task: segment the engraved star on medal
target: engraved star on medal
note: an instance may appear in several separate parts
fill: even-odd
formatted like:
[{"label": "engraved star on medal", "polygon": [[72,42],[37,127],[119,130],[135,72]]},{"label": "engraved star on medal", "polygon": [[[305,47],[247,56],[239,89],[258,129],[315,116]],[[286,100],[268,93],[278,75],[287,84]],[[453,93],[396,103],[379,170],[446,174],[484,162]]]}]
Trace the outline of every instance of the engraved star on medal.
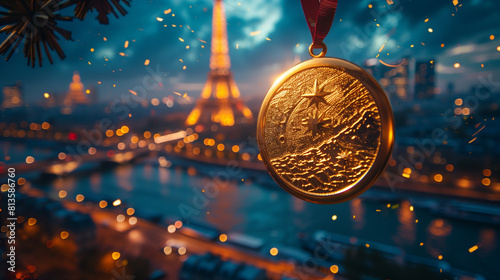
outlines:
[{"label": "engraved star on medal", "polygon": [[323,91],[325,86],[328,81],[325,81],[322,85],[318,86],[318,79],[315,79],[314,84],[312,88],[308,88],[309,93],[305,93],[300,96],[306,98],[311,98],[307,107],[308,109],[313,103],[317,105],[316,108],[318,108],[319,103],[322,102],[326,104],[328,104],[326,100],[325,101],[325,96],[326,96],[332,93],[332,92]]}]

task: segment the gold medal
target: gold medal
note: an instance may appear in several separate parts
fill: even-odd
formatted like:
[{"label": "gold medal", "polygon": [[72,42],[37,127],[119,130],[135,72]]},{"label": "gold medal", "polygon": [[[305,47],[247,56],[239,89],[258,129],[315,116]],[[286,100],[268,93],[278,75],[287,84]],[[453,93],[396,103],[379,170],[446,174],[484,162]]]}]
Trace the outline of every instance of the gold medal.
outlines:
[{"label": "gold medal", "polygon": [[360,67],[352,63],[341,59],[322,57],[326,52],[326,46],[321,43],[322,53],[314,56],[311,45],[309,52],[314,58],[294,66],[275,81],[265,98],[258,118],[257,137],[262,159],[274,180],[284,189],[293,195],[307,201],[317,203],[337,203],[351,199],[368,189],[382,173],[390,157],[394,140],[394,122],[391,106],[385,93],[376,80]]}]

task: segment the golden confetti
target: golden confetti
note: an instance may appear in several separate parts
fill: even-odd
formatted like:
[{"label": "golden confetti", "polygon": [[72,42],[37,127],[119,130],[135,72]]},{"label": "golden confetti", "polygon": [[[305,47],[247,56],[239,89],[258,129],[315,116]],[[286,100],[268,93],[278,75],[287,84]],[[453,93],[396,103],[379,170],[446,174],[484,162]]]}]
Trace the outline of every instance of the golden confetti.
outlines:
[{"label": "golden confetti", "polygon": [[180,93],[174,91],[173,93],[177,95],[182,96]]},{"label": "golden confetti", "polygon": [[278,253],[278,249],[274,247],[270,249],[270,253],[272,256],[276,256]]},{"label": "golden confetti", "polygon": [[186,49],[189,49],[191,47],[188,45],[187,44]]},{"label": "golden confetti", "polygon": [[476,245],[472,246],[471,249],[470,247],[468,251],[470,252],[468,253],[471,253],[477,250],[478,249],[478,245]]},{"label": "golden confetti", "polygon": [[478,138],[474,137],[473,139],[468,142],[470,144],[476,140]]},{"label": "golden confetti", "polygon": [[146,59],[144,63],[144,65],[147,65],[145,66],[149,65],[150,61],[149,59]]},{"label": "golden confetti", "polygon": [[373,6],[372,4],[369,4],[368,7],[369,8],[371,9]]},{"label": "golden confetti", "polygon": [[181,59],[178,60],[183,63],[183,60]]},{"label": "golden confetti", "polygon": [[107,38],[105,37],[102,38],[104,39],[102,40],[107,41]]},{"label": "golden confetti", "polygon": [[460,68],[461,64],[460,66],[460,63],[456,63],[452,66],[454,66],[454,68]]},{"label": "golden confetti", "polygon": [[385,42],[380,48],[378,52],[380,53],[383,49],[385,46]]},{"label": "golden confetti", "polygon": [[128,39],[126,42],[125,40],[124,48],[128,48],[129,44],[129,43]]},{"label": "golden confetti", "polygon": [[163,20],[163,18],[157,17],[157,19],[156,17],[157,21],[162,22]]},{"label": "golden confetti", "polygon": [[266,37],[266,40],[271,41],[271,39]]},{"label": "golden confetti", "polygon": [[94,52],[94,48],[91,48],[90,51],[93,52]]},{"label": "golden confetti", "polygon": [[169,14],[171,11],[171,9],[168,9],[164,11],[164,14]]},{"label": "golden confetti", "polygon": [[434,180],[439,183],[440,182],[442,182],[443,178],[444,177],[440,174],[437,174],[434,176]]},{"label": "golden confetti", "polygon": [[386,1],[388,5],[392,5],[393,4],[393,0],[386,0]]},{"label": "golden confetti", "polygon": [[184,42],[184,39],[183,39],[179,37],[179,41]]},{"label": "golden confetti", "polygon": [[441,47],[444,47],[445,45],[446,44],[441,44]]},{"label": "golden confetti", "polygon": [[125,56],[127,55],[123,52],[120,52],[119,55],[121,56]]},{"label": "golden confetti", "polygon": [[134,90],[129,90],[129,92],[136,96],[138,95],[137,92],[133,91]]},{"label": "golden confetti", "polygon": [[495,36],[494,35],[490,35],[489,39],[492,40],[496,39],[495,38]]},{"label": "golden confetti", "polygon": [[239,49],[239,44],[236,44],[236,49]]},{"label": "golden confetti", "polygon": [[254,32],[250,32],[250,36],[255,36],[260,34],[262,32],[260,31],[252,31]]},{"label": "golden confetti", "polygon": [[415,46],[413,44],[409,47],[413,48]]},{"label": "golden confetti", "polygon": [[452,0],[454,6],[457,6],[459,2],[458,0]]},{"label": "golden confetti", "polygon": [[500,51],[500,46],[498,46],[497,49],[497,51]]},{"label": "golden confetti", "polygon": [[429,20],[427,17],[424,21],[424,22],[428,22]]},{"label": "golden confetti", "polygon": [[182,66],[184,67],[181,69],[185,70],[186,68],[186,66]]},{"label": "golden confetti", "polygon": [[338,273],[339,269],[340,268],[336,265],[332,265],[330,268],[330,271],[334,274]]},{"label": "golden confetti", "polygon": [[198,38],[199,41],[203,43],[207,43],[207,42],[203,40]]},{"label": "golden confetti", "polygon": [[428,28],[428,32],[431,33],[433,32],[433,29],[432,28]]}]

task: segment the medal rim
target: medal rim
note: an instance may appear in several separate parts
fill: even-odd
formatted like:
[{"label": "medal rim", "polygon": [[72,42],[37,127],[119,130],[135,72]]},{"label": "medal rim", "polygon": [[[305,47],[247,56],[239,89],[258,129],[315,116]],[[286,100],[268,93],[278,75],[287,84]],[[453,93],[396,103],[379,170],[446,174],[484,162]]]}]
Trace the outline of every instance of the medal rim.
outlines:
[{"label": "medal rim", "polygon": [[[386,167],[394,146],[394,118],[391,104],[385,92],[377,81],[362,68],[355,64],[346,60],[330,57],[323,57],[319,58],[314,58],[300,63],[294,66],[281,75],[273,84],[267,93],[263,102],[258,116],[257,125],[257,141],[262,159],[269,173],[279,186],[292,195],[306,201],[321,204],[327,204],[340,203],[354,198],[370,188],[382,174]],[[281,177],[272,165],[269,158],[266,147],[264,134],[265,120],[270,101],[284,82],[294,75],[309,68],[325,67],[336,68],[349,74],[354,78],[360,81],[370,94],[378,108],[381,123],[380,144],[374,161],[370,168],[353,184],[348,188],[341,190],[337,193],[333,194],[323,194],[315,195],[304,192],[290,182]]]}]

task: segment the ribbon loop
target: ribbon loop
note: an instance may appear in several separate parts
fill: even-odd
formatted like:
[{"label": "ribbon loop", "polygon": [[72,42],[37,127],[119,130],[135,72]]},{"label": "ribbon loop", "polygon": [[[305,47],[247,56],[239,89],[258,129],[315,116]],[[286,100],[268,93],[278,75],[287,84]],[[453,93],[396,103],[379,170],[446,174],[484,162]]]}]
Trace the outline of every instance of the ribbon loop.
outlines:
[{"label": "ribbon loop", "polygon": [[319,45],[327,35],[331,27],[337,7],[338,0],[301,0],[301,2],[308,26],[310,30],[312,37],[314,45]]}]

